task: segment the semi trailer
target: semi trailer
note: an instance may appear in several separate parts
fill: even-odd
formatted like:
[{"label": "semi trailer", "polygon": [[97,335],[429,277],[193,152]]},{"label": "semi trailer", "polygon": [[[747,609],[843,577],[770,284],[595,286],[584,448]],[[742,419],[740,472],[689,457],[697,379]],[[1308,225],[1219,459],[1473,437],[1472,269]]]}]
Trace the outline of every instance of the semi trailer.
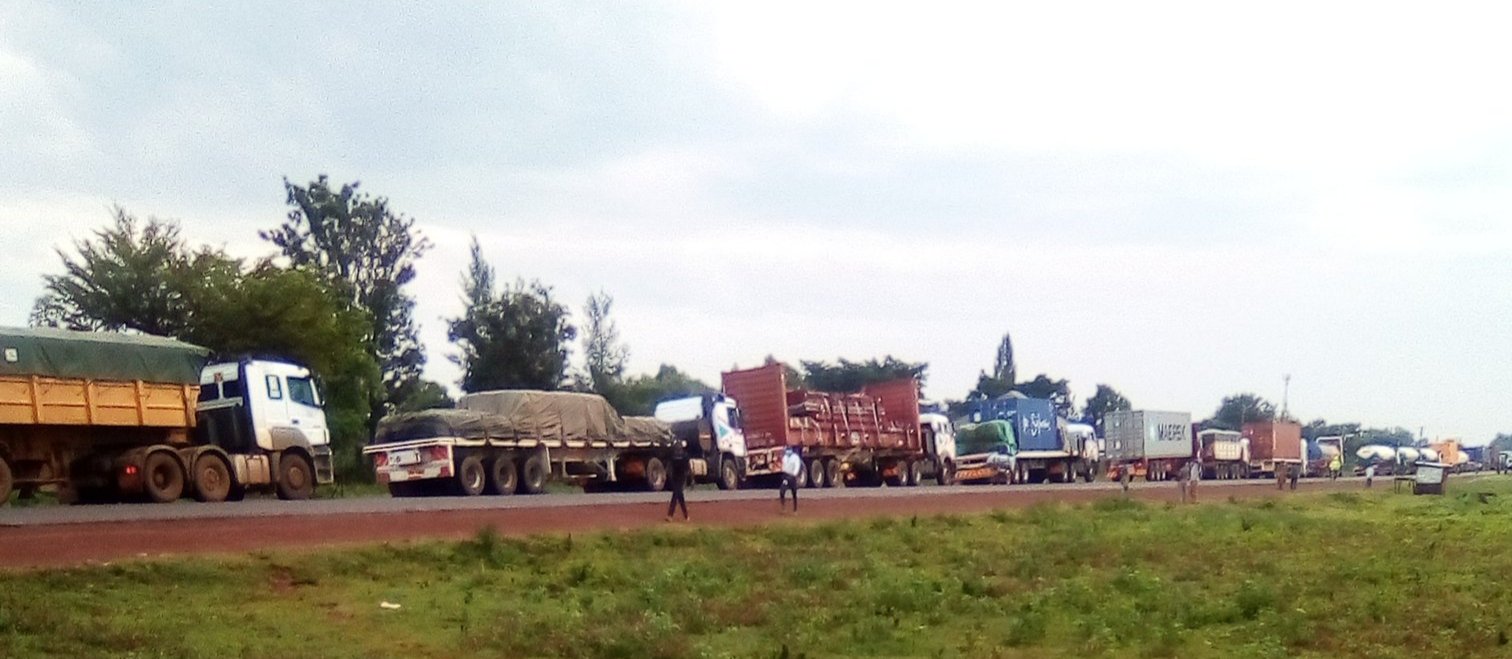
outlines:
[{"label": "semi trailer", "polygon": [[1133,479],[1141,477],[1152,481],[1167,480],[1175,476],[1180,468],[1194,458],[1191,415],[1184,412],[1128,410],[1111,412],[1104,418],[1106,451],[1109,464],[1109,479],[1119,479],[1126,470]]},{"label": "semi trailer", "polygon": [[862,485],[912,486],[931,476],[941,483],[949,483],[955,459],[953,443],[939,433],[924,433],[921,428],[917,379],[909,378],[871,384],[856,393],[833,393],[788,387],[784,364],[772,363],[759,367],[722,373],[723,393],[739,401],[747,450],[741,481],[775,478],[780,473],[782,456],[787,447],[800,447],[805,463],[801,484],[811,487],[832,487]]},{"label": "semi trailer", "polygon": [[140,500],[169,503],[187,494],[200,501],[239,499],[250,490],[272,489],[281,499],[308,499],[318,485],[333,482],[328,429],[317,384],[308,369],[288,363],[252,359],[207,365],[207,349],[163,337],[36,328],[0,328],[0,504],[6,501],[15,487],[26,497],[42,489],[54,489],[62,501]]},{"label": "semi trailer", "polygon": [[1198,430],[1194,427],[1196,432],[1197,454],[1202,466],[1202,478],[1225,480],[1250,478],[1249,443],[1239,432],[1217,429]]},{"label": "semi trailer", "polygon": [[1256,421],[1243,424],[1241,431],[1243,437],[1249,441],[1250,453],[1250,476],[1274,477],[1278,468],[1284,470],[1294,466],[1301,468],[1305,454],[1301,431],[1302,427],[1299,423],[1288,421]]},{"label": "semi trailer", "polygon": [[1021,483],[1070,482],[1079,476],[1090,483],[1096,476],[1101,457],[1094,433],[1088,425],[1076,424],[1074,430],[1057,415],[1052,401],[1025,397],[1015,391],[998,398],[973,402],[968,410],[969,419],[977,423],[993,420],[1004,420],[1012,424],[1017,444],[1011,481]]},{"label": "semi trailer", "polygon": [[648,491],[660,491],[666,486],[670,461],[674,456],[675,439],[670,425],[649,417],[621,417],[606,400],[596,394],[526,390],[500,390],[466,394],[458,399],[456,409],[439,409],[391,415],[382,419],[372,441],[362,452],[372,458],[378,481],[395,497],[449,495],[460,496],[530,494],[543,493],[549,480],[568,482],[588,490],[622,484],[638,486]]}]

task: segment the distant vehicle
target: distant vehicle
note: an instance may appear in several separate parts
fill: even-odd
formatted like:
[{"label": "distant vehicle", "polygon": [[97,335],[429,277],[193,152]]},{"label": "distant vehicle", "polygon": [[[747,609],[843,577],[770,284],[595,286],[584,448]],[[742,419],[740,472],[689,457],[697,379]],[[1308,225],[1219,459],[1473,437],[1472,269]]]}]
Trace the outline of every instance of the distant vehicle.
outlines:
[{"label": "distant vehicle", "polygon": [[1018,450],[1013,424],[1009,421],[996,419],[976,424],[965,424],[959,427],[956,436],[957,465],[955,472],[956,481],[963,484],[1007,484],[1014,479],[1014,465]]},{"label": "distant vehicle", "polygon": [[738,488],[744,479],[748,452],[737,401],[722,394],[705,394],[700,396],[676,399],[659,403],[654,410],[655,419],[669,424],[678,441],[700,447],[699,453],[707,463],[702,475],[694,474],[695,482],[715,482],[720,489],[729,490]]},{"label": "distant vehicle", "polygon": [[458,400],[456,409],[440,409],[391,415],[383,419],[364,454],[372,458],[378,479],[396,497],[414,496],[543,493],[549,480],[568,482],[590,489],[619,484],[635,485],[652,492],[665,488],[675,441],[670,425],[648,417],[621,417],[602,397],[595,394],[525,390],[501,390],[466,394]]},{"label": "distant vehicle", "polygon": [[1101,455],[1094,429],[1083,424],[1069,424],[1058,417],[1052,401],[1025,397],[1014,393],[994,399],[973,402],[968,411],[970,422],[977,423],[1004,419],[1012,424],[1017,445],[1012,482],[1071,482],[1079,477],[1090,483],[1098,474]]},{"label": "distant vehicle", "polygon": [[1312,476],[1327,476],[1330,466],[1335,456],[1340,456],[1341,462],[1344,454],[1344,438],[1340,436],[1327,436],[1316,438],[1315,443],[1320,455],[1315,459],[1308,460],[1305,475]]},{"label": "distant vehicle", "polygon": [[329,434],[318,386],[307,368],[263,359],[206,365],[207,349],[162,337],[48,329],[0,328],[0,502],[7,500],[14,486],[27,496],[42,488],[57,488],[61,501],[142,500],[172,502],[187,494],[200,501],[238,500],[249,490],[269,488],[285,499],[310,498],[317,485],[333,482]]},{"label": "distant vehicle", "polygon": [[1301,424],[1289,421],[1257,421],[1244,424],[1241,430],[1243,436],[1249,441],[1250,451],[1250,476],[1274,476],[1278,468],[1283,469],[1293,466],[1302,467],[1305,449],[1301,433]]},{"label": "distant vehicle", "polygon": [[1196,432],[1198,455],[1202,465],[1202,477],[1206,479],[1217,479],[1224,480],[1249,478],[1249,443],[1239,432],[1216,429],[1209,429]]},{"label": "distant vehicle", "polygon": [[784,365],[775,363],[749,369],[728,371],[722,374],[723,393],[741,402],[748,454],[743,478],[774,479],[780,473],[782,453],[790,446],[800,446],[807,465],[800,483],[808,487],[871,486],[914,486],[931,476],[941,483],[950,483],[955,462],[953,436],[925,431],[919,411],[918,383],[913,377],[872,384],[857,393],[838,393],[789,388]]},{"label": "distant vehicle", "polygon": [[1179,469],[1194,458],[1194,445],[1190,413],[1138,410],[1110,412],[1104,419],[1106,457],[1109,463],[1108,478],[1117,480],[1126,469],[1133,477],[1154,481],[1167,480],[1176,476]]}]

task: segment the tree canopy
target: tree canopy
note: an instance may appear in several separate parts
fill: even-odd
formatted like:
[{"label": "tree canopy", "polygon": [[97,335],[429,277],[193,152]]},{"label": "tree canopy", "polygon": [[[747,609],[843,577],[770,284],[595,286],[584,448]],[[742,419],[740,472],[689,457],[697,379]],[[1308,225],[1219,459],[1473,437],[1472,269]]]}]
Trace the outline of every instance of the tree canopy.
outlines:
[{"label": "tree canopy", "polygon": [[1083,421],[1094,426],[1100,432],[1103,428],[1103,420],[1108,413],[1112,412],[1133,409],[1130,401],[1111,386],[1104,384],[1097,384],[1095,393],[1086,400],[1082,414]]},{"label": "tree canopy", "polygon": [[467,392],[501,389],[556,389],[565,384],[570,346],[577,334],[567,308],[553,299],[550,287],[539,282],[519,280],[512,286],[496,291],[493,268],[484,260],[478,241],[474,238],[471,249],[471,263],[462,280],[464,309],[462,316],[448,320],[448,337],[457,347],[460,353],[452,356],[453,361],[463,368],[462,389]]},{"label": "tree canopy", "polygon": [[914,378],[923,384],[928,366],[927,362],[906,362],[887,355],[880,361],[874,358],[861,362],[853,362],[842,358],[833,364],[822,361],[801,361],[804,386],[813,390],[842,393],[860,392],[866,385],[906,378]]},{"label": "tree canopy", "polygon": [[1276,419],[1276,407],[1271,403],[1254,393],[1240,393],[1223,398],[1219,406],[1211,418],[1202,423],[1205,427],[1233,431],[1241,430],[1244,424],[1253,421],[1271,421]]},{"label": "tree canopy", "polygon": [[1073,403],[1068,381],[1064,379],[1055,379],[1045,374],[1039,374],[1032,380],[1020,383],[1013,388],[1029,398],[1047,399],[1052,402],[1058,414],[1063,417],[1069,418],[1073,411]]}]

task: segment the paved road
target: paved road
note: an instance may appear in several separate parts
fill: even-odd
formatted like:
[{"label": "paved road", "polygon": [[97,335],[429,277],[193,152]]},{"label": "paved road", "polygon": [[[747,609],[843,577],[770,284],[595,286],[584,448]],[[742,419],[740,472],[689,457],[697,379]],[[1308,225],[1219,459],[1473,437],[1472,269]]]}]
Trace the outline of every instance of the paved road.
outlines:
[{"label": "paved road", "polygon": [[[339,515],[389,514],[411,512],[472,511],[583,507],[644,503],[665,503],[667,493],[639,493],[590,494],[574,493],[530,496],[390,498],[385,496],[307,501],[282,501],[274,499],[250,499],[242,502],[209,504],[186,501],[173,504],[131,504],[0,508],[0,527],[10,527],[129,522]],[[1011,496],[1013,492],[1034,493],[1062,491],[1090,492],[1118,490],[1119,483],[1101,481],[1092,483],[898,488],[846,488],[803,491],[804,500],[840,500],[878,498],[963,496],[990,493]],[[687,493],[690,503],[775,499],[775,489],[730,491],[694,490]],[[1257,479],[1246,481],[1205,481],[1203,486],[1243,487],[1274,487],[1274,481]],[[1175,483],[1134,482],[1131,487],[1138,490],[1174,490]]]}]

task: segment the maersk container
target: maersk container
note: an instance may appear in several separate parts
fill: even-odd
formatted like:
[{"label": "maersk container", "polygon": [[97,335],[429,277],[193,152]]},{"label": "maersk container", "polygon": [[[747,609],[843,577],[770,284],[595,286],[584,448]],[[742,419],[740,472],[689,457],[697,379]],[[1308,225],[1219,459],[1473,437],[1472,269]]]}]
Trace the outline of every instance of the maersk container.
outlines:
[{"label": "maersk container", "polygon": [[1114,411],[1105,417],[1105,451],[1110,460],[1116,462],[1136,461],[1143,459],[1193,458],[1193,442],[1191,434],[1191,416],[1187,412],[1139,411]]},{"label": "maersk container", "polygon": [[1048,400],[1007,396],[991,400],[978,402],[971,414],[971,422],[978,423],[993,420],[1007,420],[1012,422],[1018,443],[1019,452],[1060,451],[1064,448],[1060,435],[1053,403]]}]

